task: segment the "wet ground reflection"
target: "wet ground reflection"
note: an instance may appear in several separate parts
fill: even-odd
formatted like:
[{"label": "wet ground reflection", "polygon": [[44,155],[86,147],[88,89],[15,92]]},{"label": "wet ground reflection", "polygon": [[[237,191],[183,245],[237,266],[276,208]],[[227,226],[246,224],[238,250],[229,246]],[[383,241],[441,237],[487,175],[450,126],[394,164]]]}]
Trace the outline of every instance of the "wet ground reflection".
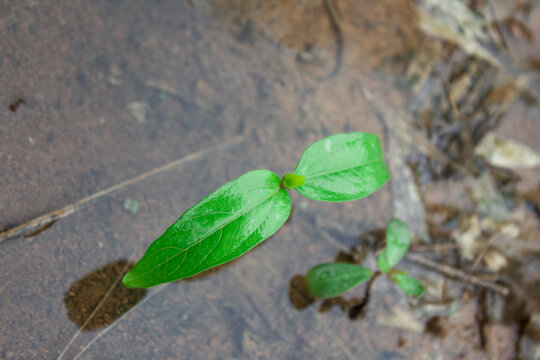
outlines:
[{"label": "wet ground reflection", "polygon": [[119,279],[132,268],[135,264],[124,260],[120,260],[108,264],[87,275],[72,285],[65,295],[64,302],[67,309],[67,315],[69,319],[80,327],[82,331],[91,331],[109,325],[143,299],[147,291],[146,289],[131,289],[124,287]]},{"label": "wet ground reflection", "polygon": [[[312,1],[190,0],[174,2],[0,2],[0,126],[0,229],[10,229],[181,158],[191,158],[172,174],[160,176],[107,196],[49,228],[39,226],[27,232],[31,237],[1,242],[0,357],[53,359],[76,336],[65,355],[87,346],[84,358],[278,358],[431,358],[538,358],[540,261],[538,168],[514,170],[539,161],[522,156],[500,156],[506,138],[538,150],[540,9],[534,0],[446,1],[424,0],[322,0]],[[128,262],[105,264],[114,259],[128,258],[136,246],[150,241],[185,209],[222,184],[253,168],[289,171],[304,148],[318,138],[345,131],[363,131],[380,134],[393,178],[385,189],[359,202],[338,206],[304,203],[284,230],[221,273],[217,267],[188,280],[167,286],[167,293],[133,293],[117,284],[101,310],[90,316]],[[387,281],[377,281],[363,321],[349,322],[346,318],[362,295],[362,287],[340,299],[323,301],[310,298],[303,275],[317,263],[332,261],[337,249],[344,249],[334,261],[369,263],[379,247],[377,236],[370,242],[357,237],[393,216],[408,222],[420,238],[414,253],[489,282],[499,282],[511,289],[515,304],[504,296],[409,262],[408,266],[426,281],[428,292],[420,304],[408,304]],[[76,335],[72,321],[90,331],[113,321],[112,329],[90,346],[101,329]]]}]

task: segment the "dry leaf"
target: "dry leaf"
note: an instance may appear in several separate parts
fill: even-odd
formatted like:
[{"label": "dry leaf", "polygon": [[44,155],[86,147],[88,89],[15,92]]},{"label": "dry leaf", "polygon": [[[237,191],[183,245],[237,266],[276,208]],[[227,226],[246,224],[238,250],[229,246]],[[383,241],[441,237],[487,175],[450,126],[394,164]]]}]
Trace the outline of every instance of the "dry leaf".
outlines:
[{"label": "dry leaf", "polygon": [[476,254],[481,248],[479,241],[481,235],[481,231],[479,223],[478,215],[473,215],[462,222],[459,229],[454,230],[451,234],[454,239],[458,245],[461,251],[463,257],[468,260],[473,260]]},{"label": "dry leaf", "polygon": [[489,249],[486,253],[484,257],[484,260],[489,270],[494,271],[492,272],[497,272],[504,268],[507,264],[507,260],[505,256],[499,251],[495,249]]},{"label": "dry leaf", "polygon": [[417,320],[412,312],[408,310],[401,308],[397,307],[393,307],[389,313],[379,314],[377,317],[377,324],[392,327],[409,330],[417,332],[423,331],[423,327],[421,323]]},{"label": "dry leaf", "polygon": [[462,2],[455,0],[423,0],[417,2],[421,29],[428,34],[454,43],[460,46],[463,50],[469,54],[485,60],[494,65],[500,65],[499,60],[489,53],[480,41],[488,42],[490,38],[486,29],[486,22],[477,16]]},{"label": "dry leaf", "polygon": [[540,155],[531,148],[517,141],[509,139],[491,133],[486,135],[482,141],[477,147],[475,151],[477,155],[481,156],[490,162],[493,166],[503,167],[512,169],[519,168],[532,168],[540,165]]}]

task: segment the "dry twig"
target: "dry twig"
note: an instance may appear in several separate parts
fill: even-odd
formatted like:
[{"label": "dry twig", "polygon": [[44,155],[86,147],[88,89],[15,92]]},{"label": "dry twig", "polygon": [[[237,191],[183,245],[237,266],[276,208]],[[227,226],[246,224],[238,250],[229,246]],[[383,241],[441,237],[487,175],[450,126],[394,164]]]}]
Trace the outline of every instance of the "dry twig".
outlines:
[{"label": "dry twig", "polygon": [[239,136],[227,142],[217,145],[213,147],[196,152],[144,173],[123,182],[83,198],[71,204],[67,205],[60,209],[48,213],[33,219],[27,222],[4,231],[0,232],[0,243],[9,239],[22,236],[30,236],[38,233],[50,226],[55,222],[72,214],[79,210],[82,206],[90,202],[134,184],[147,179],[152,176],[168,171],[185,163],[200,158],[208,153],[212,151],[221,150],[226,147],[237,144],[243,140],[244,136]]},{"label": "dry twig", "polygon": [[434,261],[417,254],[409,254],[405,257],[410,261],[438,272],[446,276],[476,285],[496,292],[506,296],[510,293],[510,288],[485,280],[479,277],[465,272],[452,266],[437,262]]}]

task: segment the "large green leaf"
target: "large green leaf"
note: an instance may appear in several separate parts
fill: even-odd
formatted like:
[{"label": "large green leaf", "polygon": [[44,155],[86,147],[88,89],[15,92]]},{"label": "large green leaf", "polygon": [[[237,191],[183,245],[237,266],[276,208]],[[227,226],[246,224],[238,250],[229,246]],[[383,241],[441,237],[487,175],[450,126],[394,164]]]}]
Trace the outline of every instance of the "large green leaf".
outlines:
[{"label": "large green leaf", "polygon": [[345,201],[359,199],[368,195],[380,188],[389,178],[389,173],[385,164],[380,141],[376,135],[358,132],[332,135],[314,143],[305,150],[294,172],[296,174],[305,177],[305,184],[294,188],[303,195],[314,200],[323,201]]},{"label": "large green leaf", "polygon": [[331,298],[342,294],[363,282],[367,281],[373,274],[371,270],[349,263],[327,263],[316,266],[309,271],[306,277],[309,290],[312,295],[321,298]]},{"label": "large green leaf", "polygon": [[210,268],[227,262],[243,254],[276,232],[288,218],[291,207],[288,192],[280,187],[280,178],[269,170],[256,170],[247,173],[219,188],[188,210],[156,240],[151,244],[143,257],[123,279],[124,285],[128,287],[149,287],[191,276]]},{"label": "large green leaf", "polygon": [[420,281],[415,278],[410,276],[404,271],[393,271],[390,275],[391,280],[396,283],[405,294],[410,295],[416,296],[420,296],[424,293],[424,288]]}]

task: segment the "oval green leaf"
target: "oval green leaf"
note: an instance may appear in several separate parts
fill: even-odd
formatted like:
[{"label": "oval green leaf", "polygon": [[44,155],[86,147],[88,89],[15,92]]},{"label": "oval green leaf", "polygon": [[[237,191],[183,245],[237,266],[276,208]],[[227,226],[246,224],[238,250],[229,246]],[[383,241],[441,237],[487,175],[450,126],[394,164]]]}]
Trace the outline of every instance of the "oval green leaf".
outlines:
[{"label": "oval green leaf", "polygon": [[314,143],[305,150],[294,172],[296,174],[305,177],[305,184],[294,188],[300,193],[313,200],[333,202],[355,200],[367,196],[381,187],[389,178],[389,173],[384,160],[381,144],[377,135],[359,132],[332,135]]},{"label": "oval green leaf", "polygon": [[316,266],[309,271],[306,277],[309,290],[312,295],[321,298],[331,298],[342,294],[360,284],[368,280],[374,274],[371,270],[349,263],[327,263]]},{"label": "oval green leaf", "polygon": [[383,249],[379,254],[377,258],[377,265],[380,271],[384,274],[388,273],[389,272],[391,268],[388,262],[387,253],[387,249]]},{"label": "oval green leaf", "polygon": [[411,242],[412,235],[409,227],[403,222],[397,219],[392,219],[387,226],[386,231],[386,248],[385,254],[387,263],[390,268],[396,265],[401,260],[408,250]]},{"label": "oval green leaf", "polygon": [[418,279],[410,276],[404,271],[391,272],[390,276],[391,280],[396,283],[403,292],[408,295],[416,296],[420,296],[424,293],[424,288]]},{"label": "oval green leaf", "polygon": [[256,170],[247,173],[219,188],[188,210],[156,240],[150,246],[143,257],[123,279],[123,284],[128,287],[138,287],[145,288],[191,276],[240,256],[276,232],[289,217],[291,206],[288,192],[280,187],[280,178],[269,170]]}]

